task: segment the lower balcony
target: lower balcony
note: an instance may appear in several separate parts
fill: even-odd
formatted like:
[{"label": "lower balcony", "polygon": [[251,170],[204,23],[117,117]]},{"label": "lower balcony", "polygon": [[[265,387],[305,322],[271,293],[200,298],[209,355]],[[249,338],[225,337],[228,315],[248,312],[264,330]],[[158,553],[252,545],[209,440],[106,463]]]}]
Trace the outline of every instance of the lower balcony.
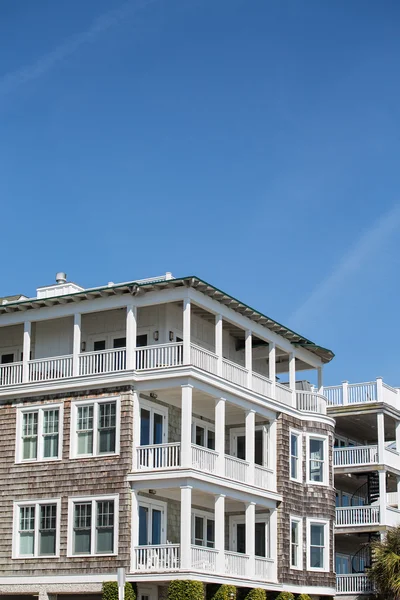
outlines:
[{"label": "lower balcony", "polygon": [[346,595],[371,594],[373,590],[373,587],[367,575],[363,573],[358,574],[352,574],[336,575],[336,593]]},{"label": "lower balcony", "polygon": [[395,527],[400,524],[400,510],[394,507],[388,506],[383,509],[382,509],[379,504],[370,506],[357,506],[336,508],[336,529],[347,528],[360,528]]}]

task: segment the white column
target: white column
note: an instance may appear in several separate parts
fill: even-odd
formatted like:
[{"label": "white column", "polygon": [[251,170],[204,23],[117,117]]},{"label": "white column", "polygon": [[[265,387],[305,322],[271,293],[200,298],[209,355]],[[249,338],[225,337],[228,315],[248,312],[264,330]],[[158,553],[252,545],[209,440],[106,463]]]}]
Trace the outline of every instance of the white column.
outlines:
[{"label": "white column", "polygon": [[379,484],[380,506],[380,524],[385,526],[386,522],[386,509],[387,503],[386,480],[386,471],[382,469],[379,473]]},{"label": "white column", "polygon": [[[270,552],[270,557],[274,562],[271,570],[272,572],[272,580],[277,582],[277,565],[278,559],[277,544],[278,538],[277,534],[278,520],[278,512],[277,507],[271,511],[270,516],[269,524],[270,532],[269,530]],[[301,547],[301,552],[303,552],[303,543],[302,539],[300,543]]]},{"label": "white column", "polygon": [[22,380],[24,383],[29,381],[29,364],[31,348],[31,321],[24,321],[23,345],[23,367]]},{"label": "white column", "polygon": [[217,371],[218,375],[222,376],[222,369],[223,347],[223,322],[222,315],[218,314],[215,317],[215,352],[218,358],[217,367]]},{"label": "white column", "polygon": [[377,423],[378,445],[378,462],[383,465],[385,461],[385,438],[384,417],[384,413],[380,411],[377,415]]},{"label": "white column", "polygon": [[82,314],[78,313],[74,315],[73,338],[73,376],[77,376],[80,374],[79,369],[79,356],[81,352],[81,315]]},{"label": "white column", "polygon": [[191,302],[189,298],[185,298],[183,302],[183,364],[185,365],[190,364],[190,349],[191,327]]},{"label": "white column", "polygon": [[348,381],[346,380],[345,379],[342,383],[342,393],[343,405],[347,405],[348,403]]},{"label": "white column", "polygon": [[377,389],[377,401],[379,402],[383,402],[383,378],[381,377],[377,377],[376,381]]},{"label": "white column", "polygon": [[277,397],[276,396],[276,347],[274,342],[269,342],[269,352],[268,356],[269,366],[269,378],[272,382],[272,390],[273,398]]},{"label": "white column", "polygon": [[215,521],[215,548],[218,552],[217,561],[217,573],[222,574],[225,572],[225,495],[220,494],[215,496],[215,515],[214,513]]},{"label": "white column", "polygon": [[225,420],[226,402],[224,398],[217,398],[215,405],[215,449],[218,454],[217,461],[217,471],[218,475],[223,476],[225,475]]},{"label": "white column", "polygon": [[318,394],[323,394],[323,367],[322,366],[317,368],[317,373],[318,378],[317,383]]},{"label": "white column", "polygon": [[192,418],[192,385],[182,385],[181,402],[181,467],[190,468],[192,464],[191,449]]},{"label": "white column", "polygon": [[400,452],[400,421],[396,421],[395,424],[395,434],[396,446],[396,450],[399,454]]},{"label": "white column", "polygon": [[[138,497],[136,491],[132,489],[131,496],[131,543],[131,547],[134,549],[139,545],[139,512]],[[137,567],[136,562],[136,554],[135,550],[133,550],[131,558],[131,571],[135,571]]]},{"label": "white column", "polygon": [[251,330],[246,330],[245,335],[245,367],[248,371],[247,378],[247,387],[252,390],[252,334]]},{"label": "white column", "polygon": [[139,469],[140,465],[138,463],[138,454],[137,449],[140,445],[140,405],[139,394],[136,390],[133,393],[133,466],[132,464],[133,470]]},{"label": "white column", "polygon": [[245,456],[246,460],[249,464],[249,479],[247,483],[254,484],[254,469],[255,447],[255,410],[251,410],[246,412],[245,423]]},{"label": "white column", "polygon": [[188,570],[191,568],[191,506],[192,486],[181,486],[181,502],[180,525],[180,547],[181,569]]},{"label": "white column", "polygon": [[246,504],[245,515],[246,544],[246,553],[249,557],[248,565],[248,569],[247,577],[253,577],[255,572],[255,503],[251,502]]},{"label": "white column", "polygon": [[397,509],[400,510],[400,478],[399,476],[395,479],[397,479]]},{"label": "white column", "polygon": [[268,440],[269,444],[268,451],[268,464],[267,466],[273,470],[273,475],[272,480],[273,490],[271,491],[276,491],[277,477],[277,420],[276,418],[270,422]]},{"label": "white column", "polygon": [[137,327],[137,307],[133,304],[127,305],[126,320],[126,367],[128,370],[132,370],[136,368],[136,362],[135,357],[136,349]]},{"label": "white column", "polygon": [[292,391],[292,404],[295,408],[296,406],[296,380],[295,359],[296,361],[294,352],[293,352],[289,354],[289,386]]}]

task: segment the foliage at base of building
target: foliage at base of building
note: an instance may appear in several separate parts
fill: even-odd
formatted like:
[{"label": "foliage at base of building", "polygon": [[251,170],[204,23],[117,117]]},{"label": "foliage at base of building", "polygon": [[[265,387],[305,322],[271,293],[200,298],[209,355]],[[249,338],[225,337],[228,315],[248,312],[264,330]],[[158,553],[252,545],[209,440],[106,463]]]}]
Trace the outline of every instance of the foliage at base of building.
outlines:
[{"label": "foliage at base of building", "polygon": [[168,590],[168,600],[204,600],[204,587],[202,583],[198,581],[184,580],[172,580],[169,585]]},{"label": "foliage at base of building", "polygon": [[[104,582],[102,586],[102,600],[118,600],[118,584],[115,580],[110,582]],[[124,595],[124,600],[136,600],[136,596],[135,592],[131,583],[126,582],[125,586]]]}]

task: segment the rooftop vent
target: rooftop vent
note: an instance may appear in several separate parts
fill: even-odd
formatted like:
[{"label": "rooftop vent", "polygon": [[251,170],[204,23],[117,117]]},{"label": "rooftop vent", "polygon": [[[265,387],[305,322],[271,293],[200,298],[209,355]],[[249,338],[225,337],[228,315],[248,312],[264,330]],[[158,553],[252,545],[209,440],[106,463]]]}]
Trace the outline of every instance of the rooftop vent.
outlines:
[{"label": "rooftop vent", "polygon": [[56,283],[54,284],[37,288],[37,298],[47,298],[64,295],[77,293],[84,290],[85,289],[71,282],[67,282],[67,277],[66,273],[62,272],[56,272]]},{"label": "rooftop vent", "polygon": [[67,280],[67,276],[66,273],[62,272],[57,272],[56,276],[56,280],[57,284],[65,284]]}]

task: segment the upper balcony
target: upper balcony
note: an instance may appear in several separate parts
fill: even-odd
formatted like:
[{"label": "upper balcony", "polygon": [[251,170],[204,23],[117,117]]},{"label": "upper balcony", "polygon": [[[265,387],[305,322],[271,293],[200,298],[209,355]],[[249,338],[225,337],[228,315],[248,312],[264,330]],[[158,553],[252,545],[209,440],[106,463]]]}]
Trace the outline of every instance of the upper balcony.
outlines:
[{"label": "upper balcony", "polygon": [[376,381],[361,383],[351,384],[345,381],[340,385],[324,387],[324,394],[327,399],[328,407],[332,410],[338,407],[345,407],[351,405],[354,409],[359,405],[363,405],[370,406],[377,403],[383,403],[397,410],[400,410],[400,389],[392,387],[383,382],[382,378],[378,377]]},{"label": "upper balcony", "polygon": [[[194,368],[200,377],[204,372],[216,382],[228,382],[235,390],[244,389],[304,412],[326,414],[326,399],[322,394],[311,390],[296,390],[296,373],[313,368],[305,359],[300,350],[289,352],[270,340],[263,339],[251,330],[245,330],[218,314],[214,314],[188,299],[140,307],[132,304],[113,309],[94,312],[76,312],[72,315],[53,319],[28,320],[12,326],[0,327],[0,395],[12,394],[23,388],[41,389],[52,382],[68,384],[70,380],[95,380],[115,373],[148,377],[181,373],[184,368]],[[319,380],[322,384],[322,367],[318,367]],[[278,374],[287,384],[278,383]]]}]

